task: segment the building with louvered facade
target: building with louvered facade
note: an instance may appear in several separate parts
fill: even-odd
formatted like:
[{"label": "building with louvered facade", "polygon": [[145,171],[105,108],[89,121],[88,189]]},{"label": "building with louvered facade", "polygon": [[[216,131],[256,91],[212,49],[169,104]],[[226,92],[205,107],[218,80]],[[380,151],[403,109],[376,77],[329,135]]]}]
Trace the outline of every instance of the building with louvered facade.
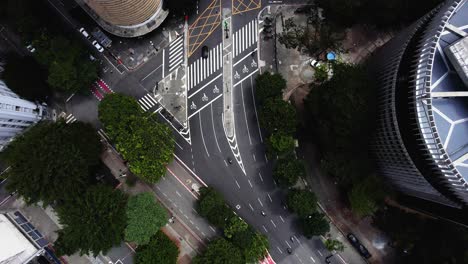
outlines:
[{"label": "building with louvered facade", "polygon": [[378,119],[375,139],[372,146],[377,158],[379,172],[386,178],[391,185],[404,194],[437,203],[452,208],[465,208],[468,204],[468,83],[466,82],[468,75],[468,0],[448,0],[401,32],[376,53],[372,60],[374,72],[379,86],[378,95]]},{"label": "building with louvered facade", "polygon": [[123,37],[137,37],[148,33],[157,28],[164,20],[169,13],[163,9],[163,0],[75,0],[81,6],[99,25],[107,31],[115,35]]}]

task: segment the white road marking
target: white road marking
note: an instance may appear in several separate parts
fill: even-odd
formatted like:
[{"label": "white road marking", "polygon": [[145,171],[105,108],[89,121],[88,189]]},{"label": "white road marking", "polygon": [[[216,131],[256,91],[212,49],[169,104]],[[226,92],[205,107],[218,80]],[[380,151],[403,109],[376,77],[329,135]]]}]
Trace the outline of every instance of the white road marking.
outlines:
[{"label": "white road marking", "polygon": [[311,256],[310,255],[310,259],[315,263],[316,262],[314,258]]},{"label": "white road marking", "polygon": [[258,198],[257,197],[258,201],[263,208],[263,205],[260,199]]},{"label": "white road marking", "polygon": [[190,95],[187,97],[190,98],[200,91],[204,89],[205,87],[209,85],[223,75],[222,74],[221,72],[219,75],[212,79],[206,84]]},{"label": "white road marking", "polygon": [[253,186],[249,178],[248,182],[251,188],[253,188]]},{"label": "white road marking", "polygon": [[342,257],[340,254],[335,254],[338,255],[339,258],[343,263],[348,264]]},{"label": "white road marking", "polygon": [[200,131],[200,132],[202,139],[203,144],[206,152],[208,156],[209,158],[210,156],[210,155],[207,149],[207,146],[206,146],[203,134],[203,132],[201,120],[201,115],[199,115]]},{"label": "white road marking", "polygon": [[205,105],[195,112],[191,114],[188,118],[189,119],[202,110],[206,107],[213,103],[215,101],[223,95],[221,94],[219,94],[219,95],[209,102],[205,104]]},{"label": "white road marking", "polygon": [[162,64],[156,68],[147,75],[142,79],[140,80],[143,81],[151,75],[157,70],[162,67]]},{"label": "white road marking", "polygon": [[279,216],[282,222],[284,223],[285,222],[281,215]]},{"label": "white road marking", "polygon": [[289,248],[291,247],[287,240],[285,240],[285,242]]},{"label": "white road marking", "polygon": [[259,176],[262,182],[263,182],[263,179],[261,173],[259,171]]},{"label": "white road marking", "polygon": [[255,160],[256,162],[256,159],[255,154],[252,154],[254,162]]},{"label": "white road marking", "polygon": [[211,116],[212,122],[212,126],[214,134],[216,144],[219,151],[220,153],[221,151],[217,138],[217,136],[215,131],[214,122],[213,113],[212,104],[210,104]]},{"label": "white road marking", "polygon": [[240,186],[238,182],[237,181],[236,179],[235,181],[236,183],[239,189],[240,189]]},{"label": "white road marking", "polygon": [[253,206],[249,203],[249,207],[250,207],[253,212],[254,210]]},{"label": "white road marking", "polygon": [[272,202],[272,198],[271,198],[270,194],[267,194],[271,202]]},{"label": "white road marking", "polygon": [[182,197],[180,193],[176,190],[176,194],[180,197]]},{"label": "white road marking", "polygon": [[253,51],[252,49],[252,52],[248,54],[243,57],[238,61],[235,63],[234,63],[232,67],[234,68],[236,65],[240,63],[245,59],[253,55],[252,54],[252,53],[257,51],[257,49],[256,47]]},{"label": "white road marking", "polygon": [[[260,141],[263,142],[263,140],[261,130],[259,123],[258,115],[257,112],[256,107],[256,103],[254,94],[253,89],[253,82],[252,78],[250,79],[251,83],[251,91],[253,102],[254,110],[257,123],[259,133]],[[266,158],[266,153],[265,156]]]},{"label": "white road marking", "polygon": [[248,75],[235,84],[234,83],[233,88],[243,82],[243,81],[251,76],[257,72],[258,72],[259,69],[257,68]]},{"label": "white road marking", "polygon": [[271,222],[275,228],[277,227],[273,220],[271,218],[270,220]]},{"label": "white road marking", "polygon": [[321,250],[317,250],[317,251],[321,257],[322,256],[324,255],[319,251]]},{"label": "white road marking", "polygon": [[279,247],[277,246],[278,251],[282,254],[283,253]]},{"label": "white road marking", "polygon": [[210,224],[209,228],[214,232],[216,232],[216,231]]},{"label": "white road marking", "polygon": [[243,108],[244,114],[244,116],[246,124],[248,135],[250,145],[252,145],[252,141],[251,137],[248,123],[247,118],[245,105],[243,91],[243,86],[241,82],[241,95]]},{"label": "white road marking", "polygon": [[264,225],[262,225],[262,226],[266,233],[268,233],[268,231]]}]

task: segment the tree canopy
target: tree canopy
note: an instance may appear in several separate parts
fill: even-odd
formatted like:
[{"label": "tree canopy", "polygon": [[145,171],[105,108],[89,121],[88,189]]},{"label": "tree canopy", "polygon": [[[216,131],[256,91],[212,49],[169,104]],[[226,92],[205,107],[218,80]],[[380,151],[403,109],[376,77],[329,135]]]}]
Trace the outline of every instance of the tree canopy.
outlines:
[{"label": "tree canopy", "polygon": [[227,221],[235,216],[232,211],[226,204],[222,195],[217,191],[211,187],[201,187],[200,190],[200,197],[197,202],[198,207],[198,211],[200,215],[207,218],[209,222],[216,226],[224,229],[227,225]]},{"label": "tree canopy", "polygon": [[244,259],[240,250],[240,249],[235,246],[230,242],[222,238],[217,238],[208,244],[207,248],[202,254],[198,255],[193,259],[192,264],[219,264],[221,263],[226,264],[245,264]]},{"label": "tree canopy", "polygon": [[119,190],[114,190],[108,186],[100,185],[89,187],[87,191],[75,197],[75,201],[65,203],[57,209],[60,223],[64,227],[58,233],[59,237],[55,243],[55,247],[59,255],[70,255],[78,251],[80,255],[92,253],[96,255],[101,252],[105,253],[114,246],[119,244],[123,239],[126,222],[125,208],[127,201],[126,195]]},{"label": "tree canopy", "polygon": [[101,150],[101,144],[97,135],[92,126],[79,122],[68,124],[61,122],[54,123],[43,121],[27,130],[21,135],[16,137],[14,141],[10,143],[4,153],[4,160],[11,167],[7,174],[9,178],[7,186],[8,190],[15,191],[24,198],[27,203],[34,203],[42,201],[46,204],[54,202],[73,201],[80,195],[89,183],[92,167],[98,164]]},{"label": "tree canopy", "polygon": [[268,98],[275,97],[281,97],[282,91],[286,86],[286,80],[280,74],[276,73],[271,74],[271,73],[267,71],[263,73],[256,76],[256,81],[255,93],[257,102],[261,104]]},{"label": "tree canopy", "polygon": [[310,239],[314,236],[326,235],[325,234],[330,231],[330,226],[328,222],[321,213],[316,212],[314,213],[301,219],[301,225],[303,232],[304,236],[305,236]]},{"label": "tree canopy", "polygon": [[251,226],[246,229],[235,233],[232,237],[232,243],[241,249],[243,256],[244,254],[245,263],[252,263],[256,262],[261,259],[262,259],[266,256],[269,245],[268,239],[262,234],[254,230]]},{"label": "tree canopy", "polygon": [[382,190],[383,190],[382,183],[379,178],[373,175],[369,175],[364,179],[360,181],[356,181],[348,194],[348,198],[353,211],[360,216],[372,215],[378,208],[381,203],[382,205],[385,194]]},{"label": "tree canopy", "polygon": [[232,236],[236,233],[241,232],[247,229],[248,227],[248,225],[244,220],[237,216],[232,216],[229,220],[228,224],[227,225],[224,230],[224,235],[228,238],[232,238]]},{"label": "tree canopy", "polygon": [[[2,76],[3,79],[9,88],[21,97],[31,101],[45,101],[47,97],[51,95],[51,90],[46,81],[48,72],[41,68],[40,66],[33,57],[29,56],[21,57],[10,54],[7,56],[6,63]],[[28,77],[24,79],[24,73],[28,72]]]},{"label": "tree canopy", "polygon": [[129,198],[126,209],[127,221],[127,226],[125,230],[125,240],[137,243],[139,245],[147,244],[150,240],[152,236],[156,234],[162,226],[163,227],[167,222],[168,216],[166,210],[156,202],[154,197],[151,193],[145,192]]},{"label": "tree canopy", "polygon": [[32,42],[37,51],[33,54],[37,61],[48,69],[48,76],[47,81],[49,85],[57,91],[68,92],[87,92],[92,83],[98,78],[98,67],[96,63],[89,60],[89,55],[79,43],[80,42],[73,41],[61,36],[56,36],[52,37],[44,30],[41,35]]},{"label": "tree canopy", "polygon": [[152,236],[148,244],[141,246],[137,247],[135,257],[135,262],[138,264],[176,264],[177,262],[179,252],[178,248],[162,231],[158,231],[155,235]]},{"label": "tree canopy", "polygon": [[303,162],[301,160],[295,159],[293,155],[278,159],[277,163],[274,168],[273,177],[278,184],[282,187],[289,187],[294,186],[299,178],[305,176],[305,170]]},{"label": "tree canopy", "polygon": [[261,127],[265,129],[268,133],[281,132],[288,135],[293,135],[296,131],[297,121],[296,112],[295,108],[289,103],[284,101],[280,98],[269,98],[265,100],[263,106],[259,112],[259,119]]},{"label": "tree canopy", "polygon": [[172,160],[175,143],[172,132],[168,126],[150,118],[147,114],[140,111],[137,102],[131,97],[119,94],[112,94],[105,97],[99,106],[99,118],[109,132],[108,134],[115,143],[117,149],[128,162],[131,172],[148,182],[153,183],[157,182],[165,173],[165,166]]},{"label": "tree canopy", "polygon": [[341,253],[344,249],[345,248],[343,243],[341,241],[333,239],[326,239],[324,243],[327,250],[331,252],[334,251],[341,251]]},{"label": "tree canopy", "polygon": [[267,154],[272,157],[279,156],[290,153],[294,150],[295,146],[294,138],[290,135],[287,135],[281,132],[277,132],[273,133],[267,138],[266,143]]},{"label": "tree canopy", "polygon": [[287,199],[287,204],[289,209],[293,212],[302,217],[307,217],[316,212],[316,207],[317,199],[314,193],[310,192],[311,191],[305,190],[294,189],[288,192]]}]

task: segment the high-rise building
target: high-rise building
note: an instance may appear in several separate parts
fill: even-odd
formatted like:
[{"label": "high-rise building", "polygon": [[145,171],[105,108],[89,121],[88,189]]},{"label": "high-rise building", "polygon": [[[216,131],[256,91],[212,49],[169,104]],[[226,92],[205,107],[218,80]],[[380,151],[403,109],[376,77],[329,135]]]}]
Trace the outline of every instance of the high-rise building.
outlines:
[{"label": "high-rise building", "polygon": [[375,140],[372,146],[377,156],[379,171],[395,188],[408,195],[456,208],[461,208],[468,205],[468,36],[468,0],[448,0],[404,30],[385,45],[373,58],[375,74],[379,86],[378,97],[379,110],[377,114],[378,120]]},{"label": "high-rise building", "polygon": [[163,0],[76,0],[76,2],[82,6],[95,20],[97,23],[107,31],[115,35],[123,37],[137,37],[148,33],[158,27],[164,20],[167,16],[169,12],[162,10]]},{"label": "high-rise building", "polygon": [[45,113],[45,108],[41,105],[22,99],[7,87],[5,83],[0,80],[0,151],[17,135],[23,131],[26,128],[42,119]]}]

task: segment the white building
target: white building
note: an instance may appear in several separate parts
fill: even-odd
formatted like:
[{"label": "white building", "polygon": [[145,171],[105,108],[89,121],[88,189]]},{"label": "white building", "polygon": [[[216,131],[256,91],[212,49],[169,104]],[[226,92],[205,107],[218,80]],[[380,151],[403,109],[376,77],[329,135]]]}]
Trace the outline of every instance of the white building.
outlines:
[{"label": "white building", "polygon": [[0,264],[19,264],[28,263],[30,260],[39,255],[43,252],[43,249],[38,247],[33,243],[18,229],[14,223],[10,221],[6,215],[0,213]]},{"label": "white building", "polygon": [[7,87],[5,83],[0,79],[0,151],[17,135],[23,131],[24,129],[41,120],[44,114],[44,107],[35,103],[22,99]]}]

